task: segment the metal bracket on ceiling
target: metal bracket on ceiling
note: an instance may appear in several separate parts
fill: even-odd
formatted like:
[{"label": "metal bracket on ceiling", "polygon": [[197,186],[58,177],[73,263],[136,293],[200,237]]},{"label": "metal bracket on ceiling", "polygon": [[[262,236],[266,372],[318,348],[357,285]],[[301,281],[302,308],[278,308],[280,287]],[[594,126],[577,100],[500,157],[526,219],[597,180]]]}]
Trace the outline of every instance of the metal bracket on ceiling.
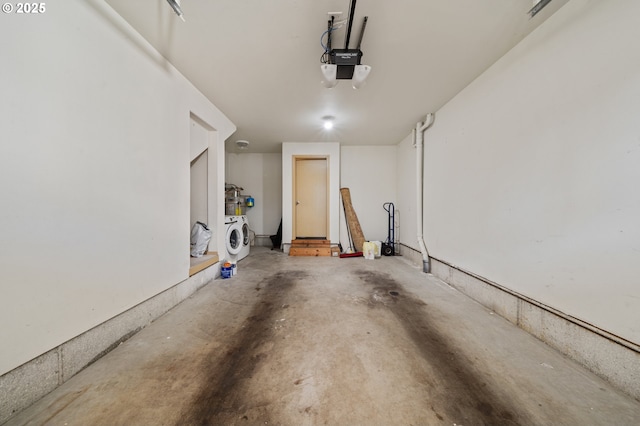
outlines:
[{"label": "metal bracket on ceiling", "polygon": [[174,11],[180,18],[184,23],[185,21],[185,20],[183,16],[183,13],[180,6],[178,2],[180,0],[167,0],[167,1]]},{"label": "metal bracket on ceiling", "polygon": [[528,13],[530,16],[532,18],[546,6],[553,0],[539,0]]}]

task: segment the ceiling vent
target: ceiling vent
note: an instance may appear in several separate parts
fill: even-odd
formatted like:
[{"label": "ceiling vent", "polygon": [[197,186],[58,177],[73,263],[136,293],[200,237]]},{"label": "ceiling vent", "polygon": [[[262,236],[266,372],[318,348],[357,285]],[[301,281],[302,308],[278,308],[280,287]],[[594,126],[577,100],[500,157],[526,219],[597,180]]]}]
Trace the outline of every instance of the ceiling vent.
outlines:
[{"label": "ceiling vent", "polygon": [[246,150],[247,149],[249,145],[249,141],[245,140],[237,140],[235,143],[238,148],[244,150]]}]

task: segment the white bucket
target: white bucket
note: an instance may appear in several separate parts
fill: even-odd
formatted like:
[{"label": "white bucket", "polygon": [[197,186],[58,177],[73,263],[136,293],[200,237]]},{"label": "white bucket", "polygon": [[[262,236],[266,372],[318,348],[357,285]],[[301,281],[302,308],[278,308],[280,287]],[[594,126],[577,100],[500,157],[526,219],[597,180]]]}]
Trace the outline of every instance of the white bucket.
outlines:
[{"label": "white bucket", "polygon": [[381,253],[382,243],[381,241],[370,241],[375,245],[374,252],[374,256],[377,258],[381,257]]},{"label": "white bucket", "polygon": [[363,255],[365,259],[373,260],[375,257],[375,244],[372,242],[364,242],[363,245]]}]

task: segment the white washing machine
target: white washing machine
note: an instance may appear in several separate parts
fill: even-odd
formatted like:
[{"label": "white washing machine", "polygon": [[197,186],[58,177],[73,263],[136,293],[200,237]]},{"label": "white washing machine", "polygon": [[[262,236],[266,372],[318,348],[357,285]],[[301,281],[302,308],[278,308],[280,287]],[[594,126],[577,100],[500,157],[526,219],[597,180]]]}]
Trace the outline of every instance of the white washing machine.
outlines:
[{"label": "white washing machine", "polygon": [[238,261],[243,259],[250,254],[250,239],[248,219],[246,215],[241,215],[239,216],[225,216],[225,235],[226,249],[229,255],[229,259],[232,261]]}]

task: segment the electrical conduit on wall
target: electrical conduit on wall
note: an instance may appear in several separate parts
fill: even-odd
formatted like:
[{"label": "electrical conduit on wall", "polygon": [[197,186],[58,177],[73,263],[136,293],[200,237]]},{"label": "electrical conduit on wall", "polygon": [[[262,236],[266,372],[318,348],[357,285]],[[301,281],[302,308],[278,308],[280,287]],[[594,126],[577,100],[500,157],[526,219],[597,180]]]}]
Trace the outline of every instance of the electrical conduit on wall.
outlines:
[{"label": "electrical conduit on wall", "polygon": [[424,132],[434,123],[434,113],[428,113],[424,123],[418,122],[414,131],[414,145],[416,148],[416,175],[417,229],[417,239],[423,259],[423,272],[430,273],[430,263],[429,256],[423,236],[423,188],[424,184],[423,180],[424,160],[423,148]]}]

